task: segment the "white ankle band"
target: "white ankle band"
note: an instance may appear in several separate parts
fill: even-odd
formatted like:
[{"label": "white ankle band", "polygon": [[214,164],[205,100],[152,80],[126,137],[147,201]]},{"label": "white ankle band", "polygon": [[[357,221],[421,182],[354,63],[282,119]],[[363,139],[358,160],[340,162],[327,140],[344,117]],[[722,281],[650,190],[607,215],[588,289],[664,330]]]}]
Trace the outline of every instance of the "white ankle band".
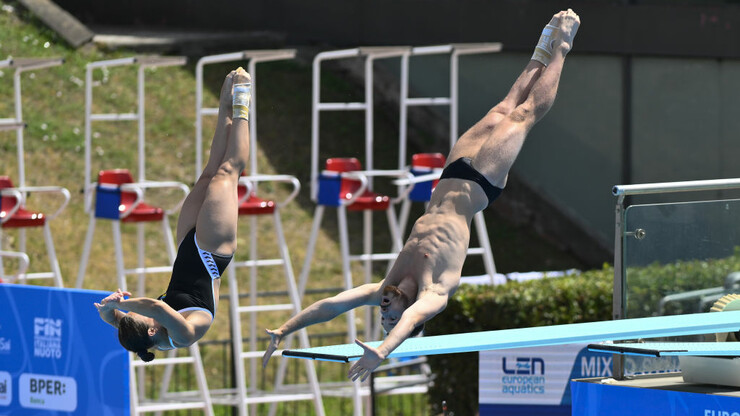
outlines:
[{"label": "white ankle band", "polygon": [[233,104],[233,118],[241,118],[249,120],[249,110],[251,102],[251,83],[243,83],[241,84],[235,84],[234,88],[232,106]]},{"label": "white ankle band", "polygon": [[535,49],[531,59],[536,60],[547,66],[551,60],[553,51],[552,46],[552,42],[559,32],[559,28],[548,24],[543,30]]}]

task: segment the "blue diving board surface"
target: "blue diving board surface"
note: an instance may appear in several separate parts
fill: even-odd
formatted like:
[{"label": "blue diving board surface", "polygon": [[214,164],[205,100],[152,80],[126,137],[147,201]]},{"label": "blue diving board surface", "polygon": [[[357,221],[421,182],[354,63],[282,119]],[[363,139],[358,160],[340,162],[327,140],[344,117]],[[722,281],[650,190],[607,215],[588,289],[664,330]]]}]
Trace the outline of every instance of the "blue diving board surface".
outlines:
[{"label": "blue diving board surface", "polygon": [[640,342],[638,343],[622,343],[600,344],[592,344],[588,345],[588,349],[592,351],[606,352],[627,355],[638,355],[659,357],[670,356],[705,356],[728,357],[740,357],[740,343],[736,342]]},{"label": "blue diving board surface", "polygon": [[[613,340],[623,340],[704,334],[719,332],[733,332],[740,329],[740,311],[725,311],[720,313],[714,312],[628,319],[512,329],[411,338],[406,340],[386,358],[471,352],[489,350],[556,345],[575,343],[594,343]],[[358,360],[362,355],[363,351],[361,347],[355,344],[336,345],[283,351],[282,356],[308,359],[343,362]],[[381,340],[367,343],[373,347],[380,346]]]}]

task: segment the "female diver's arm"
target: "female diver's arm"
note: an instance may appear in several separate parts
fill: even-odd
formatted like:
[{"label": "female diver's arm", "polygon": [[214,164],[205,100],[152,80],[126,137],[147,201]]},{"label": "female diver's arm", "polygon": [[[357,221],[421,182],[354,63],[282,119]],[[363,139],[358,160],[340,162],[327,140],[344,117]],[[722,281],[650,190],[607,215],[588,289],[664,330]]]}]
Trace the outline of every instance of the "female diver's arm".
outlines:
[{"label": "female diver's arm", "polygon": [[354,381],[359,378],[363,381],[375,370],[386,357],[411,335],[415,328],[440,313],[447,305],[448,296],[435,293],[427,293],[408,308],[404,312],[396,325],[390,332],[381,344],[376,349],[358,340],[354,341],[364,349],[363,357],[352,366],[348,373],[348,377]]},{"label": "female diver's arm", "polygon": [[105,308],[105,305],[95,304],[98,309],[101,319],[112,326],[118,329],[118,323],[120,319],[125,315],[117,310],[110,307]]},{"label": "female diver's arm", "polygon": [[276,349],[277,349],[282,338],[293,332],[312,325],[328,321],[345,312],[363,305],[373,304],[378,305],[380,302],[380,291],[381,283],[374,283],[364,285],[344,291],[332,297],[320,300],[309,306],[286,322],[275,330],[266,330],[272,339],[263,357],[263,366],[265,366]]}]

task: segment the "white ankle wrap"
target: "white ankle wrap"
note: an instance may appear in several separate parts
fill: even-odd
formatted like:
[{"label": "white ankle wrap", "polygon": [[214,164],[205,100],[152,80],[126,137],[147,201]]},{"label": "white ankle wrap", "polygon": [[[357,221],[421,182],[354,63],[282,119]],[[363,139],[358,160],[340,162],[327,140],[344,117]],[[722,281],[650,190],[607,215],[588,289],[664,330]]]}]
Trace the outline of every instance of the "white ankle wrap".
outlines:
[{"label": "white ankle wrap", "polygon": [[249,110],[251,102],[251,83],[243,83],[241,84],[235,84],[234,88],[232,106],[233,104],[233,119],[242,118],[249,121]]},{"label": "white ankle wrap", "polygon": [[546,66],[550,63],[553,53],[552,42],[559,32],[559,28],[548,24],[543,30],[535,49],[531,59],[539,61]]}]

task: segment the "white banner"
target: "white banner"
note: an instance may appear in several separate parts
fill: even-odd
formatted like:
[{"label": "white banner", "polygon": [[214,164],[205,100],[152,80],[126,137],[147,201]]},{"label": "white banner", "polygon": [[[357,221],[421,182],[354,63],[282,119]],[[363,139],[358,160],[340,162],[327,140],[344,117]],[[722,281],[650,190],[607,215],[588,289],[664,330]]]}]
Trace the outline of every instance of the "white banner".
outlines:
[{"label": "white banner", "polygon": [[479,403],[484,404],[558,405],[570,404],[569,381],[574,378],[595,377],[612,377],[612,355],[587,351],[586,344],[567,344],[555,346],[485,351],[479,353]]},{"label": "white banner", "polygon": [[77,407],[77,384],[74,378],[49,375],[23,373],[19,379],[19,400],[22,407],[29,408],[70,412],[75,411]]}]

